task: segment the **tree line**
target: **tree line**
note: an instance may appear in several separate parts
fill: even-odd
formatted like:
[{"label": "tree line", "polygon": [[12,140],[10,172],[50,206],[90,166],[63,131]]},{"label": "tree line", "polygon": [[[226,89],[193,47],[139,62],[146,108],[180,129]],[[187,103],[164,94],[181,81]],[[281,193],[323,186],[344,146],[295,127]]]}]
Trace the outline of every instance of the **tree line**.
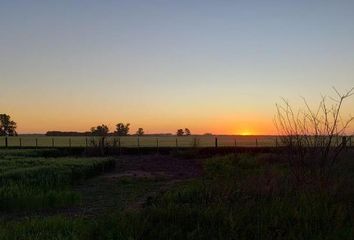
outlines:
[{"label": "tree line", "polygon": [[[119,123],[115,125],[115,130],[111,133],[107,125],[103,124],[91,128],[90,131],[83,132],[67,131],[48,131],[45,136],[126,136],[130,135],[130,123]],[[17,136],[16,127],[17,129],[17,123],[11,119],[10,115],[4,114],[0,114],[0,136]],[[176,134],[178,136],[191,136],[191,131],[187,128],[182,129],[177,129]],[[143,128],[139,127],[133,135],[142,136],[146,134]],[[161,135],[171,135],[169,134],[158,134]]]},{"label": "tree line", "polygon": [[[108,126],[104,124],[94,127],[91,128],[91,135],[98,136],[106,136],[110,135],[119,136],[127,136],[131,134],[129,134],[130,128],[130,124],[118,123],[114,132],[110,134]],[[178,136],[189,136],[191,135],[191,131],[187,128],[183,129],[177,129],[176,134]],[[134,135],[141,136],[145,135],[144,129],[142,128],[138,128]]]},{"label": "tree line", "polygon": [[[119,123],[115,125],[115,129],[112,133],[108,126],[104,124],[99,125],[90,129],[90,131],[84,132],[69,132],[53,131],[49,131],[45,134],[48,136],[130,136],[128,135],[142,136],[146,135],[144,129],[140,127],[139,127],[135,133],[131,134],[130,131],[130,123]],[[183,129],[177,129],[176,131],[176,135],[179,136],[189,136],[191,135],[191,131],[187,128]],[[167,136],[173,134],[152,134],[155,135],[162,135]]]}]

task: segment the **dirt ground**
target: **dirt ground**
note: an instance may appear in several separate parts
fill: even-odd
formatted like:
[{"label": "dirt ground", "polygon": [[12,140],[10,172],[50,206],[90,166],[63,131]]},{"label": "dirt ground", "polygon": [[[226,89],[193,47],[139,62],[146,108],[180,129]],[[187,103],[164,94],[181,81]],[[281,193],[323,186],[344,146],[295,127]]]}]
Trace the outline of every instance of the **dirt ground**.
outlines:
[{"label": "dirt ground", "polygon": [[200,160],[193,159],[179,158],[166,155],[146,155],[144,156],[124,156],[117,158],[116,165],[114,172],[119,174],[132,172],[136,171],[154,175],[162,173],[170,178],[177,179],[184,179],[196,177],[200,175],[202,171],[201,164]]},{"label": "dirt ground", "polygon": [[152,197],[158,194],[166,191],[175,185],[180,183],[197,177],[202,174],[201,160],[181,158],[165,155],[151,154],[153,155],[124,155],[116,157],[116,161],[115,168],[110,171],[96,177],[83,181],[72,189],[82,197],[76,206],[56,209],[43,209],[33,212],[20,212],[5,214],[0,217],[1,221],[12,220],[19,220],[37,216],[40,217],[58,215],[58,214],[70,217],[77,217],[92,218],[107,213],[117,211],[123,211],[127,209],[137,209],[141,208],[148,198]]},{"label": "dirt ground", "polygon": [[112,171],[105,174],[89,180],[75,187],[75,189],[82,197],[80,206],[74,209],[67,210],[68,212],[75,215],[90,216],[100,215],[113,210],[123,210],[129,208],[140,208],[148,198],[167,190],[175,184],[198,177],[202,174],[201,160],[180,158],[164,155],[142,155],[140,156],[119,156],[116,160],[116,167]]}]

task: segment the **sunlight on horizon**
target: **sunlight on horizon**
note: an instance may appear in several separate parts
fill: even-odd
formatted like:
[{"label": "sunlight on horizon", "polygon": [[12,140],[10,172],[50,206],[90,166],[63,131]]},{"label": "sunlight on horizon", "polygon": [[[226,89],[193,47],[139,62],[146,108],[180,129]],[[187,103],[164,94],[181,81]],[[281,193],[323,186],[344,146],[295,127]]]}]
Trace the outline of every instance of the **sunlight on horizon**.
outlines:
[{"label": "sunlight on horizon", "polygon": [[[3,1],[0,11],[1,32],[0,45],[0,113],[9,114],[18,124],[18,133],[44,133],[48,131],[86,131],[99,124],[107,124],[112,131],[117,122],[132,123],[132,132],[141,126],[146,132],[155,133],[159,132],[176,133],[177,128],[190,128],[192,133],[235,134],[247,135],[262,134],[276,134],[272,121],[276,110],[274,104],[284,97],[292,100],[304,96],[311,105],[316,105],[321,95],[331,94],[332,85],[342,90],[352,87],[354,74],[354,27],[353,2],[339,4],[335,2],[316,4],[305,1],[288,1],[276,2],[276,8],[268,1],[247,2],[229,1],[199,3],[195,1],[137,1],[90,1],[84,4],[79,1],[34,2],[33,1]],[[350,113],[354,107],[354,102],[351,98],[345,110]]]},{"label": "sunlight on horizon", "polygon": [[243,136],[258,135],[253,132],[248,130],[247,130],[245,130],[241,132],[240,135]]}]

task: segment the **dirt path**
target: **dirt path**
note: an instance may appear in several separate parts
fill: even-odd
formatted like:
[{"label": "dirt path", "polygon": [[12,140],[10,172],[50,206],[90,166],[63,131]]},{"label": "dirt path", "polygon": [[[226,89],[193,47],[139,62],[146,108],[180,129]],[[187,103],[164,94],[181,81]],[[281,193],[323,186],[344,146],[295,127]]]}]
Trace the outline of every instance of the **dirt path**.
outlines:
[{"label": "dirt path", "polygon": [[200,176],[202,172],[200,160],[177,158],[171,156],[159,155],[143,155],[139,156],[117,156],[115,168],[111,171],[97,177],[83,181],[81,184],[74,186],[74,190],[82,197],[78,206],[58,209],[43,209],[36,211],[4,214],[1,219],[4,220],[19,220],[30,217],[38,216],[42,217],[60,214],[70,217],[82,217],[89,218],[101,215],[110,212],[142,207],[145,202],[148,198],[165,191],[178,183]]},{"label": "dirt path", "polygon": [[146,155],[142,156],[124,156],[117,158],[116,167],[114,172],[119,173],[133,171],[139,171],[148,172],[152,174],[156,174],[163,173],[175,179],[180,179],[191,178],[196,177],[200,175],[202,171],[201,164],[200,160],[193,159],[179,158],[174,157],[166,155]]},{"label": "dirt path", "polygon": [[160,155],[145,155],[141,156],[123,156],[117,157],[115,169],[108,173],[89,180],[74,188],[82,197],[82,201],[81,206],[70,211],[76,215],[87,216],[93,216],[98,215],[115,210],[121,210],[129,208],[138,208],[142,206],[146,199],[166,190],[176,184],[189,179],[195,178],[201,175],[202,171],[200,160],[176,158],[175,157]]}]

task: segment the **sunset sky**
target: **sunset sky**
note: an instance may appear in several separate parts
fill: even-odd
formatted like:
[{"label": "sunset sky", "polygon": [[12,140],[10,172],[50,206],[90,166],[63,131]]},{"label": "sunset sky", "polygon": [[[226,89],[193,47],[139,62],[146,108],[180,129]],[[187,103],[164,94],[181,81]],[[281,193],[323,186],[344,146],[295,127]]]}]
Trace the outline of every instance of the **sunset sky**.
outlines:
[{"label": "sunset sky", "polygon": [[[275,103],[280,101],[280,97],[285,97],[296,106],[304,96],[313,105],[319,100],[321,95],[331,94],[332,85],[341,91],[354,87],[354,0],[296,0],[269,1],[193,0],[162,0],[92,1],[86,0],[34,1],[0,0],[0,113],[7,113],[17,122],[19,133],[41,133],[50,130],[85,131],[98,124],[106,123],[112,130],[117,122],[130,122],[132,130],[143,127],[147,133],[166,132],[175,132],[177,128],[190,128],[193,133],[238,134],[274,134],[273,117],[275,113]],[[353,112],[354,102],[353,97],[344,107],[345,112]]]}]

